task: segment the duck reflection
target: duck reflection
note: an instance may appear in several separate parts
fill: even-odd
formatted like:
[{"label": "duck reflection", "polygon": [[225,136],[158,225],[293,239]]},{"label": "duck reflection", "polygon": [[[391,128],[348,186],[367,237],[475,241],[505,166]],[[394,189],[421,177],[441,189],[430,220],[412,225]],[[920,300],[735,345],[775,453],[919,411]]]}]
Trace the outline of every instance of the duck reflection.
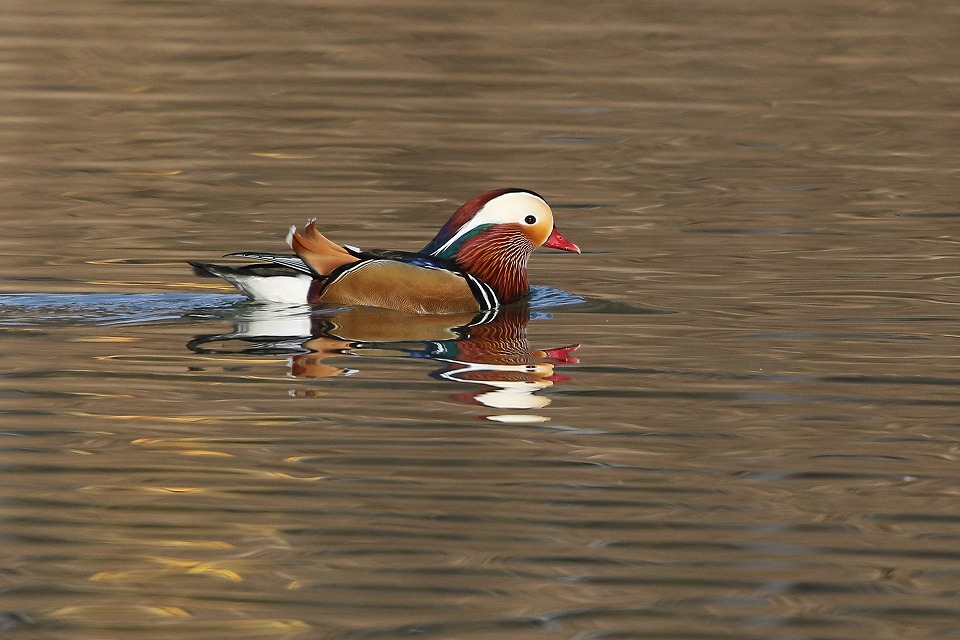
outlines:
[{"label": "duck reflection", "polygon": [[[309,314],[291,309],[285,311],[255,305],[236,318],[234,331],[226,334],[198,336],[187,345],[197,353],[287,354],[291,356],[290,374],[299,378],[322,378],[355,374],[359,370],[338,366],[343,356],[386,357],[400,356],[434,361],[442,365],[429,374],[435,379],[472,385],[471,389],[453,395],[458,401],[500,409],[525,410],[542,408],[550,404],[550,398],[536,393],[568,379],[554,371],[556,367],[579,362],[573,354],[579,345],[542,350],[531,349],[527,335],[530,307],[523,302],[480,314],[419,316],[384,309],[366,308],[315,311]],[[546,420],[538,416],[513,416],[518,420]],[[496,420],[509,420],[512,416],[490,416]]]}]

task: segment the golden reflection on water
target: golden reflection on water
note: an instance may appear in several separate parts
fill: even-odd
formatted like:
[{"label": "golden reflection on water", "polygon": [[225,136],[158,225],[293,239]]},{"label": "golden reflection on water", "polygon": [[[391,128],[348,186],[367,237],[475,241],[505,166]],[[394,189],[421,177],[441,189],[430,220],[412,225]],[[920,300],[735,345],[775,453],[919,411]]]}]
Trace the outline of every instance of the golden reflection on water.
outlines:
[{"label": "golden reflection on water", "polygon": [[[0,345],[0,540],[0,635],[17,640],[288,638],[355,640],[406,638],[900,638],[956,636],[958,608],[958,322],[958,5],[950,0],[869,3],[858,0],[515,2],[280,0],[272,3],[91,0],[7,0],[0,4],[0,292]],[[236,302],[192,279],[184,262],[247,247],[282,250],[281,229],[317,216],[336,238],[365,247],[418,248],[467,196],[508,184],[533,188],[552,201],[561,225],[586,251],[576,265],[548,254],[533,257],[531,280],[590,298],[544,322],[508,317],[393,333],[395,324],[344,314],[238,319]],[[201,346],[227,353],[192,353],[183,344],[236,320],[235,330]]]}]

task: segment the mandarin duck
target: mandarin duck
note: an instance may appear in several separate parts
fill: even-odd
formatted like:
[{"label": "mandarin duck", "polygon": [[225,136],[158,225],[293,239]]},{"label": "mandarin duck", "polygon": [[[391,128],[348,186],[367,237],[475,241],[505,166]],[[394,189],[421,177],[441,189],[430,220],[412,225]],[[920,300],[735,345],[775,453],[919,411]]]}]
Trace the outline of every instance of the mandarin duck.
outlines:
[{"label": "mandarin duck", "polygon": [[296,255],[249,252],[232,253],[227,256],[252,259],[271,264],[236,267],[190,262],[199,272],[224,278],[253,300],[288,304],[323,303],[377,307],[421,314],[477,313],[513,303],[528,295],[527,262],[533,250],[541,246],[580,253],[580,249],[555,229],[552,210],[542,197],[530,190],[511,188],[485,192],[461,205],[425,247],[417,252],[386,250],[364,251],[349,245],[338,245],[320,234],[312,219],[302,231],[292,226],[286,240]]}]

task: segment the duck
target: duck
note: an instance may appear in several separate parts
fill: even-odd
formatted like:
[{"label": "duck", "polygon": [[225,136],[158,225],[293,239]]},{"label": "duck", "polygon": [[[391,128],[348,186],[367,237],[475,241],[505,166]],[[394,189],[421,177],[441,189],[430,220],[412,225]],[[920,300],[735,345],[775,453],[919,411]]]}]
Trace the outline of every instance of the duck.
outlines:
[{"label": "duck", "polygon": [[523,188],[502,188],[481,193],[458,208],[430,242],[417,252],[394,250],[365,250],[331,241],[316,229],[316,219],[310,220],[301,231],[292,225],[286,239],[294,254],[238,252],[224,256],[254,260],[258,263],[237,267],[190,261],[197,274],[222,277],[253,301],[286,304],[324,304],[375,307],[417,314],[456,314],[488,312],[526,298],[530,290],[527,268],[531,253],[541,246],[580,254],[580,247],[566,239],[555,226],[552,209],[541,195]]}]

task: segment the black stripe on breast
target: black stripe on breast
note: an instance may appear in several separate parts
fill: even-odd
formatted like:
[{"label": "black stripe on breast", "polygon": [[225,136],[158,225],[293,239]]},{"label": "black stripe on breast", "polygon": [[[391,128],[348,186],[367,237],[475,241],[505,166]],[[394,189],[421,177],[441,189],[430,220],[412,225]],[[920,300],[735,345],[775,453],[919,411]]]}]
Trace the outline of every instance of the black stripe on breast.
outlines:
[{"label": "black stripe on breast", "polygon": [[494,290],[488,285],[469,273],[463,273],[472,291],[482,310],[491,310],[501,306]]}]

